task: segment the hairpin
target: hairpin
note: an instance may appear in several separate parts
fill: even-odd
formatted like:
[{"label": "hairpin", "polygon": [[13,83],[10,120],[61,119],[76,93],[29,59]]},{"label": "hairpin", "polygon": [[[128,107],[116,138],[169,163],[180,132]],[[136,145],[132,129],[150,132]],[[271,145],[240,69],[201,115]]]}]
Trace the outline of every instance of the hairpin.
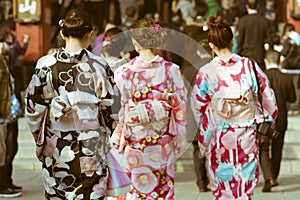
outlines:
[{"label": "hairpin", "polygon": [[160,33],[162,30],[161,26],[158,24],[152,24],[150,27],[151,34],[152,33]]},{"label": "hairpin", "polygon": [[109,36],[105,36],[104,39],[104,41],[110,41],[110,37]]},{"label": "hairpin", "polygon": [[60,19],[58,24],[59,24],[60,27],[63,27],[65,20],[64,19]]}]

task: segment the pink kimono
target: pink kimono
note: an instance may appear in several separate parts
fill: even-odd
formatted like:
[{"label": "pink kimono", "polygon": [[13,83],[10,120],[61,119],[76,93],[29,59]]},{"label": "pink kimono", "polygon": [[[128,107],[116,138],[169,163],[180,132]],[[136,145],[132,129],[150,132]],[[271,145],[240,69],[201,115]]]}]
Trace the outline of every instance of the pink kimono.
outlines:
[{"label": "pink kimono", "polygon": [[263,117],[267,121],[274,121],[278,113],[275,97],[273,91],[270,87],[268,79],[261,69],[257,67],[257,71],[262,97],[263,115],[257,96],[258,90],[256,78],[250,60],[234,54],[225,61],[217,57],[199,70],[191,98],[191,103],[193,112],[200,131],[198,136],[200,151],[207,159],[211,190],[213,195],[213,199],[234,199],[247,200],[253,198],[253,191],[258,182],[259,173],[258,160],[258,141],[256,137],[255,125],[259,122],[263,122]]},{"label": "pink kimono", "polygon": [[123,154],[125,159],[124,163],[124,167],[131,179],[132,183],[131,191],[127,195],[127,199],[174,199],[174,169],[173,167],[175,155],[179,151],[182,139],[185,133],[186,117],[186,91],[182,77],[178,66],[170,62],[166,62],[163,58],[156,56],[152,61],[147,62],[138,57],[126,64],[118,68],[115,72],[115,81],[121,93],[121,110],[119,113],[119,123],[113,134],[112,138],[119,152]]}]

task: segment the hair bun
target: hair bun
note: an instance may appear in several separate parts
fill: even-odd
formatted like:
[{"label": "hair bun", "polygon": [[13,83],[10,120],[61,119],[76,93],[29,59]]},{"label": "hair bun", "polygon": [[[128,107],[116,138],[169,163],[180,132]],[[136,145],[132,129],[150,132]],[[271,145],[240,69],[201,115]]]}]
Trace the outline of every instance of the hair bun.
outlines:
[{"label": "hair bun", "polygon": [[210,17],[207,23],[208,29],[213,29],[226,28],[225,23],[222,17],[220,16],[213,16],[211,17]]}]

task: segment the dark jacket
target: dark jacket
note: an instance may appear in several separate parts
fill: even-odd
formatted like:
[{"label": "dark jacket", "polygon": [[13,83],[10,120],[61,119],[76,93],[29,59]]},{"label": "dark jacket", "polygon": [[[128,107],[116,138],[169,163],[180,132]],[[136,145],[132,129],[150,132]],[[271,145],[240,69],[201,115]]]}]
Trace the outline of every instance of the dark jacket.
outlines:
[{"label": "dark jacket", "polygon": [[0,118],[4,119],[8,119],[9,118],[10,110],[10,100],[11,96],[10,81],[10,75],[8,66],[6,60],[4,56],[0,55],[0,89],[1,93],[0,98]]},{"label": "dark jacket", "polygon": [[278,116],[276,120],[276,130],[280,132],[286,131],[288,123],[287,122],[288,117],[287,113],[288,111],[287,107],[287,103],[291,103],[295,101],[296,99],[296,94],[292,76],[289,74],[285,74],[281,72],[278,68],[272,68],[265,71],[265,73],[270,81],[271,87],[274,91],[278,107]]},{"label": "dark jacket", "polygon": [[266,40],[268,36],[268,29],[269,23],[267,19],[261,15],[259,14],[249,14],[240,18],[237,28],[238,33],[237,40],[237,53],[242,56],[247,57],[253,58],[260,66],[262,68],[264,68],[265,49],[264,46]]}]

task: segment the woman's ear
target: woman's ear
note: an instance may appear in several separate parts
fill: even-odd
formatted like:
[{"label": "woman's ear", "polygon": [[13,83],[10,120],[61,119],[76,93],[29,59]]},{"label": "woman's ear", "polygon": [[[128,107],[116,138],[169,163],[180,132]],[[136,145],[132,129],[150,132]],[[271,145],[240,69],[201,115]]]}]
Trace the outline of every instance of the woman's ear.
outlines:
[{"label": "woman's ear", "polygon": [[92,36],[94,31],[90,31],[92,32],[88,32],[87,35],[88,39],[91,39]]},{"label": "woman's ear", "polygon": [[62,32],[62,30],[60,30],[60,34],[64,41],[66,38]]},{"label": "woman's ear", "polygon": [[209,42],[209,45],[212,50],[215,50],[215,45],[213,43]]},{"label": "woman's ear", "polygon": [[132,39],[132,43],[135,47],[136,45],[137,47],[138,43],[133,37]]},{"label": "woman's ear", "polygon": [[132,43],[136,51],[139,53],[139,52],[142,48],[140,44],[133,38],[132,39]]}]

